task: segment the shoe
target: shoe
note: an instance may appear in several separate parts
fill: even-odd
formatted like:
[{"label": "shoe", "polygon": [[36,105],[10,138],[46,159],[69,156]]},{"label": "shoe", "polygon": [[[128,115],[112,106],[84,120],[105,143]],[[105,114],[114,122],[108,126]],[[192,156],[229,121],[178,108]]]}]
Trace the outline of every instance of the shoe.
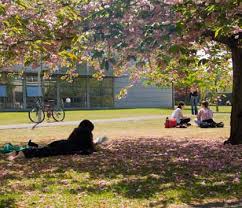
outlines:
[{"label": "shoe", "polygon": [[35,143],[30,140],[28,142],[28,146],[31,147],[33,147],[38,148],[38,144]]},{"label": "shoe", "polygon": [[223,128],[224,127],[224,123],[222,122],[218,123],[216,125],[217,128]]},{"label": "shoe", "polygon": [[187,126],[183,124],[176,126],[176,128],[187,128]]}]

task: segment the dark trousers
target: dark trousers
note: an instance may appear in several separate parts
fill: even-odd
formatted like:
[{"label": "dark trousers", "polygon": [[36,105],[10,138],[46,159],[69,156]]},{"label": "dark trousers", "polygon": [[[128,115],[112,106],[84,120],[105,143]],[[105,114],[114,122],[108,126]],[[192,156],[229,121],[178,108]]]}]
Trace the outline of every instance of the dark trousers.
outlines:
[{"label": "dark trousers", "polygon": [[23,152],[26,158],[30,158],[37,157],[41,158],[42,157],[54,156],[63,153],[57,150],[59,149],[52,148],[47,146],[45,147],[34,149],[29,149],[23,150]]},{"label": "dark trousers", "polygon": [[214,123],[216,122],[212,119],[206,119],[208,120],[203,120],[202,122],[210,123]]},{"label": "dark trousers", "polygon": [[46,146],[41,148],[31,149],[27,149],[23,151],[24,154],[26,158],[32,158],[36,157],[40,158],[45,157],[60,155],[67,155],[78,154],[87,155],[92,153],[91,151],[87,150],[83,150],[81,149],[77,146],[73,144],[72,144],[66,140],[58,140],[60,141],[55,141]]},{"label": "dark trousers", "polygon": [[186,119],[181,119],[179,124],[186,124],[190,122],[192,120],[189,118],[184,118]]},{"label": "dark trousers", "polygon": [[198,108],[197,107],[199,99],[198,96],[191,96],[190,101],[191,99],[191,107],[192,115],[197,115],[198,113]]}]

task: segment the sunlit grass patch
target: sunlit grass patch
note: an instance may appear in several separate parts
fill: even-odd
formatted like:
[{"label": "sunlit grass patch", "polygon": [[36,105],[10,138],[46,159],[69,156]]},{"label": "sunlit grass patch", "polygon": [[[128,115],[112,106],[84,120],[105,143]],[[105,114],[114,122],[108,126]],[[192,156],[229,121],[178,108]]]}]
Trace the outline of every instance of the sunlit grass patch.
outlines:
[{"label": "sunlit grass patch", "polygon": [[[110,139],[110,146],[105,146],[98,152],[89,156],[60,156],[47,158],[26,160],[20,159],[14,162],[7,161],[4,156],[0,154],[0,207],[76,207],[94,208],[99,207],[107,208],[115,207],[175,207],[204,206],[211,203],[227,203],[231,201],[238,205],[242,196],[242,151],[241,146],[223,146],[223,141],[229,133],[229,114],[216,114],[214,119],[225,122],[226,127],[222,129],[201,129],[194,126],[186,129],[165,129],[163,125],[164,120],[160,119],[130,122],[118,122],[110,124],[96,124],[94,136],[107,135]],[[27,138],[31,138],[42,146],[53,140],[67,137],[73,128],[74,127],[59,127],[41,128],[33,130],[0,130],[1,144],[11,141],[17,144],[26,144]]]}]

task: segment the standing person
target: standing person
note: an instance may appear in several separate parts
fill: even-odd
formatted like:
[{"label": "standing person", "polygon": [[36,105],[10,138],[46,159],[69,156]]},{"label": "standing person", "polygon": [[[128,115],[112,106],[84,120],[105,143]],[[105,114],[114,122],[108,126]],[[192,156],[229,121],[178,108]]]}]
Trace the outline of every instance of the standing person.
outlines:
[{"label": "standing person", "polygon": [[199,101],[199,94],[197,86],[196,88],[192,87],[190,91],[190,96],[189,94],[191,105],[191,107],[192,115],[196,115],[198,114],[198,110],[197,106]]},{"label": "standing person", "polygon": [[185,127],[192,124],[188,123],[192,120],[191,119],[187,117],[183,116],[183,112],[182,111],[185,107],[185,106],[184,102],[179,102],[179,103],[176,110],[174,110],[171,116],[171,118],[172,118],[176,119],[178,127],[180,124],[181,126],[184,125]]}]

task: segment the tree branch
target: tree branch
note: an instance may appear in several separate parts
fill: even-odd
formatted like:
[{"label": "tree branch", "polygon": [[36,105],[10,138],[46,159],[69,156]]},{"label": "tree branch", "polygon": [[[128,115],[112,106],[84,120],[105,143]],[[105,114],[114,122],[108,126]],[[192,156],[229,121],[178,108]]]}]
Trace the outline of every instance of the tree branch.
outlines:
[{"label": "tree branch", "polygon": [[234,34],[230,36],[226,36],[220,35],[215,37],[215,32],[210,30],[206,30],[208,31],[205,31],[202,35],[206,37],[211,37],[212,40],[219,42],[223,44],[227,45],[232,48],[233,47],[239,46],[240,42],[240,41],[242,38],[242,32],[239,32]]},{"label": "tree branch", "polygon": [[3,46],[4,48],[4,46],[8,48],[13,48],[17,46],[21,45],[27,42],[43,41],[59,41],[70,40],[74,38],[74,36],[69,36],[71,37],[66,36],[68,37],[64,37],[50,38],[41,38],[37,37],[32,39],[28,39],[20,40],[10,45],[8,44],[0,43],[0,46]]},{"label": "tree branch", "polygon": [[230,41],[230,38],[226,36],[220,36],[222,35],[215,37],[215,32],[210,30],[206,30],[202,35],[206,37],[210,37],[212,40],[228,45]]}]

